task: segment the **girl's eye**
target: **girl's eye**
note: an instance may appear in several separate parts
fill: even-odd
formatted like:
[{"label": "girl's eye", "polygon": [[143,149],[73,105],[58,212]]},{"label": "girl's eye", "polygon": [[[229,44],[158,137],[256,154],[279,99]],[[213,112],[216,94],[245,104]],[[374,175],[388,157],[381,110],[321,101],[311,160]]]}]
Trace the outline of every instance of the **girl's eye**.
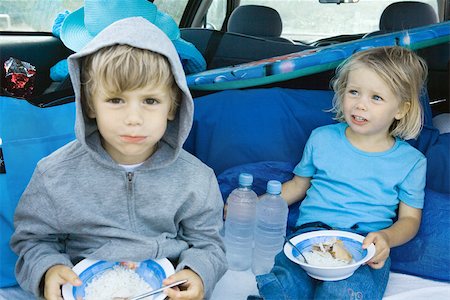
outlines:
[{"label": "girl's eye", "polygon": [[373,98],[375,101],[382,101],[383,100],[380,96],[374,95]]},{"label": "girl's eye", "polygon": [[157,104],[158,102],[156,99],[152,98],[148,98],[144,100],[144,103],[150,105]]},{"label": "girl's eye", "polygon": [[123,100],[119,98],[110,98],[112,99],[107,99],[107,102],[114,104],[119,104],[123,102]]},{"label": "girl's eye", "polygon": [[352,95],[358,95],[358,91],[354,90],[349,90],[348,93]]}]

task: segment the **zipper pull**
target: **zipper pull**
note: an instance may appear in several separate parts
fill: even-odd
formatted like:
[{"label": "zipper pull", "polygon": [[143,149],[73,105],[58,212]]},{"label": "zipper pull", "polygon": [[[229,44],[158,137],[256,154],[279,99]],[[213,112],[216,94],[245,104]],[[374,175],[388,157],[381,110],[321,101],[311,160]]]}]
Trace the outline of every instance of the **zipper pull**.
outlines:
[{"label": "zipper pull", "polygon": [[131,183],[131,182],[133,178],[134,173],[132,172],[127,172],[127,177],[129,182]]}]

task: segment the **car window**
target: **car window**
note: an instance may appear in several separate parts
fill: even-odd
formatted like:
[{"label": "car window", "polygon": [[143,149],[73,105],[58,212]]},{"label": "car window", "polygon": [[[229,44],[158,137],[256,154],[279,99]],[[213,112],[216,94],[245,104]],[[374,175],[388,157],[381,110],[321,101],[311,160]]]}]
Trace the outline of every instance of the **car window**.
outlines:
[{"label": "car window", "polygon": [[[357,34],[366,33],[378,30],[378,26],[381,14],[386,7],[392,3],[401,1],[385,0],[360,0],[356,3],[347,3],[338,5],[329,3],[324,5],[317,0],[241,0],[239,4],[244,5],[253,4],[269,6],[275,9],[279,12],[283,22],[283,29],[282,36],[294,40],[307,42],[311,42],[319,39],[346,34]],[[434,8],[436,12],[438,11],[437,0],[422,0]]]},{"label": "car window", "polygon": [[[0,31],[20,31],[43,32],[51,32],[54,21],[58,14],[67,11],[71,12],[83,6],[85,0],[0,0]],[[160,10],[167,13],[173,17],[178,25],[188,0],[155,0],[154,2]]]},{"label": "car window", "polygon": [[168,14],[173,17],[177,24],[179,24],[182,17],[184,11],[188,2],[188,0],[154,0],[153,2],[158,8],[160,10]]},{"label": "car window", "polygon": [[[66,11],[74,11],[83,5],[84,0],[0,0],[0,10],[1,14],[0,19],[0,31],[24,31],[47,32],[51,32],[54,21],[58,13]],[[9,22],[4,22],[5,18],[9,20]]]},{"label": "car window", "polygon": [[226,0],[213,0],[208,10],[206,17],[206,21],[205,28],[220,30],[222,26],[226,16],[226,12],[227,2]]}]

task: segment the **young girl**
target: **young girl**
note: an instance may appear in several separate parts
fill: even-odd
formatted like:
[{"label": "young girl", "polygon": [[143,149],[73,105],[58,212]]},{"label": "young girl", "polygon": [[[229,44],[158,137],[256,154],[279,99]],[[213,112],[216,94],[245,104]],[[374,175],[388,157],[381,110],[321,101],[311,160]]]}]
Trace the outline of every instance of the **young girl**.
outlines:
[{"label": "young girl", "polygon": [[282,197],[290,204],[302,200],[295,234],[326,228],[349,230],[366,235],[362,248],[367,248],[371,243],[375,244],[376,254],[367,264],[361,267],[349,278],[341,281],[327,282],[310,278],[301,267],[289,261],[282,252],[278,255],[271,273],[256,277],[261,296],[265,299],[382,299],[387,284],[390,265],[389,254],[391,248],[405,243],[414,237],[418,230],[423,206],[426,169],[426,157],[403,140],[416,138],[420,132],[422,124],[422,111],[419,99],[420,93],[426,78],[427,68],[425,62],[410,50],[400,47],[380,47],[356,53],[341,65],[333,82],[333,88],[335,92],[334,111],[340,123],[322,127],[313,131],[305,147],[301,162],[295,167],[293,179],[283,184]]}]

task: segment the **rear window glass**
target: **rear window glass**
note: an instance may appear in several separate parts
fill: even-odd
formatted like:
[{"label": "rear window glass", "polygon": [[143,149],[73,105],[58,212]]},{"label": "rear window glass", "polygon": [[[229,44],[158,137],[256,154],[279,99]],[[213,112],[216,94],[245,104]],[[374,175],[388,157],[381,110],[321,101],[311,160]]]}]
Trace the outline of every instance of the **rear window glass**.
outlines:
[{"label": "rear window glass", "polygon": [[[378,30],[379,20],[383,11],[389,4],[402,1],[384,0],[360,0],[356,3],[345,3],[340,5],[329,3],[324,5],[317,0],[240,0],[241,5],[255,4],[268,6],[276,9],[279,13],[283,22],[283,29],[282,36],[295,40],[309,42],[323,38],[347,34],[357,34],[366,33]],[[438,12],[437,0],[421,0],[432,6]]]}]

